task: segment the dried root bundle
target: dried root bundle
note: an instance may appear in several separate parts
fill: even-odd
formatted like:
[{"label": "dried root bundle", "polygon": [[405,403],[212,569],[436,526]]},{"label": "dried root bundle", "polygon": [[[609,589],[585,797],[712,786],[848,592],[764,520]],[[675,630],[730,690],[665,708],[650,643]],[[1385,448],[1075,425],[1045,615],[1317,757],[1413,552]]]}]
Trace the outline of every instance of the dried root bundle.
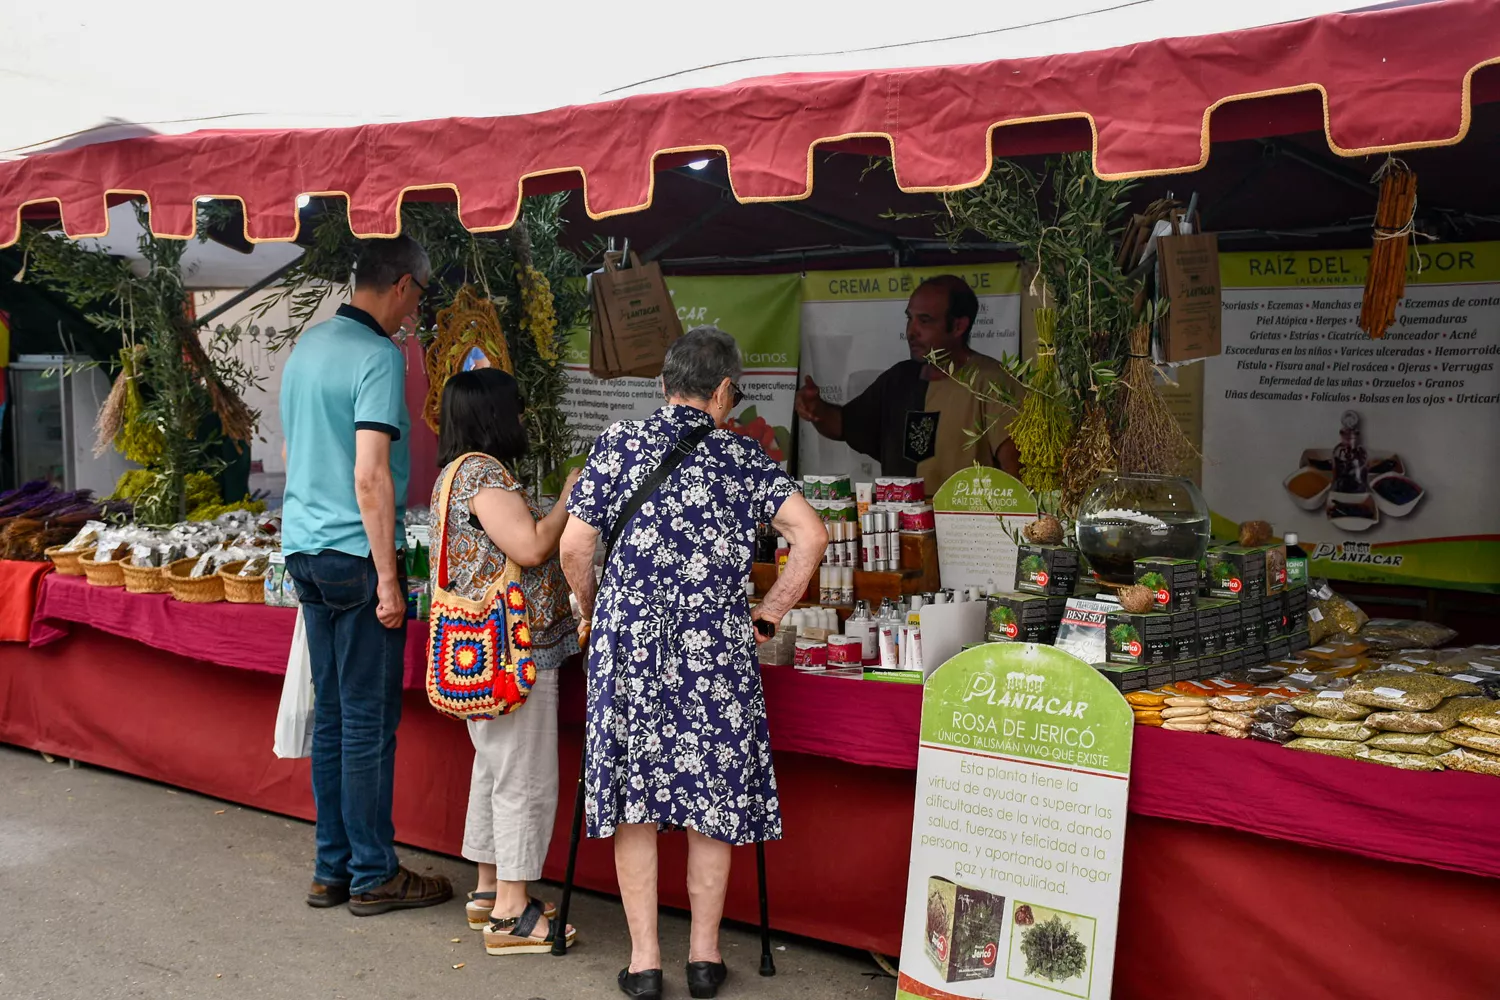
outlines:
[{"label": "dried root bundle", "polygon": [[1150,358],[1150,327],[1141,323],[1130,334],[1130,353],[1123,379],[1127,394],[1124,405],[1124,423],[1119,442],[1120,467],[1123,472],[1169,475],[1179,475],[1197,452],[1171,411],[1156,382],[1155,370]]},{"label": "dried root bundle", "polygon": [[1381,185],[1375,220],[1373,249],[1367,273],[1359,325],[1372,338],[1382,338],[1394,321],[1395,308],[1405,291],[1407,257],[1416,205],[1416,174],[1399,161],[1392,159],[1382,168]]}]

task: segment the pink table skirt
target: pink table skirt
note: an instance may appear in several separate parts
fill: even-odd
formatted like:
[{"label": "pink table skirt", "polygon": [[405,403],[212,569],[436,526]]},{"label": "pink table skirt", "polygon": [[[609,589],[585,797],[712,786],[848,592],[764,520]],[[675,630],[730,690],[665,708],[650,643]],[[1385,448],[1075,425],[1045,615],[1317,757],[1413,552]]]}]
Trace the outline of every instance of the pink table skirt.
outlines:
[{"label": "pink table skirt", "polygon": [[[1137,727],[1129,807],[1135,814],[1206,824],[1383,859],[1500,877],[1500,778],[1457,772],[1414,772],[1288,750],[1269,744]],[[31,635],[33,647],[61,637],[68,622],[79,622],[184,656],[239,669],[284,673],[294,622],[292,610],[251,605],[187,605],[163,595],[131,595],[120,589],[90,587],[83,579],[50,575],[43,584]],[[916,766],[922,690],[917,686],[808,676],[788,667],[765,667],[762,674],[774,749],[779,753],[811,754],[865,766],[912,770]],[[563,667],[562,721],[581,722],[584,698],[581,670]],[[408,631],[406,685],[422,688],[426,626],[413,622]]]}]

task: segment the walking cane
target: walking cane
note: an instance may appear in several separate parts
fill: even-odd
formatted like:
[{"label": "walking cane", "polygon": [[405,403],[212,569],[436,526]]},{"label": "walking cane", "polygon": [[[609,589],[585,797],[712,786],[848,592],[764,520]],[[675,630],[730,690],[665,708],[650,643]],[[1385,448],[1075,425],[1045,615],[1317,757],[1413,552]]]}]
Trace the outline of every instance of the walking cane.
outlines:
[{"label": "walking cane", "polygon": [[761,942],[762,949],[759,973],[762,977],[770,977],[777,974],[771,950],[769,921],[768,898],[765,858],[765,846],[762,840],[756,844]]},{"label": "walking cane", "polygon": [[551,954],[555,956],[567,955],[566,931],[571,899],[575,880],[577,857],[581,837],[585,802],[585,791],[587,736],[585,731],[585,739],[580,748],[580,766],[575,797],[569,849],[562,899],[557,914],[557,919],[553,926],[562,928],[562,933],[555,934]]}]

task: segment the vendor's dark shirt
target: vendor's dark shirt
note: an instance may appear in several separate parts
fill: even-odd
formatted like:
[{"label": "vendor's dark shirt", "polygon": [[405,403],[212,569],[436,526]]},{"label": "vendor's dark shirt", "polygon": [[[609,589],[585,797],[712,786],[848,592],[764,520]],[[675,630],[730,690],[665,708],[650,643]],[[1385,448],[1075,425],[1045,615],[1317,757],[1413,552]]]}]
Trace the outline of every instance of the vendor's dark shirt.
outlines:
[{"label": "vendor's dark shirt", "polygon": [[930,457],[935,446],[937,414],[927,412],[924,407],[929,383],[921,378],[924,362],[909,359],[886,370],[860,395],[845,405],[843,415],[844,440],[851,448],[879,460],[883,476],[915,477],[918,463]]}]

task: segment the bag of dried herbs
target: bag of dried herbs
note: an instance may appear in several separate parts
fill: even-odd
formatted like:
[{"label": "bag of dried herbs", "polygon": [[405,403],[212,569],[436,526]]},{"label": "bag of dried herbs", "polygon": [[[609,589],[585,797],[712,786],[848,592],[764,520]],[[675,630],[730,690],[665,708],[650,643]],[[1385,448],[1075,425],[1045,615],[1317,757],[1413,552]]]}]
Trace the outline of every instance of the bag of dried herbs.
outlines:
[{"label": "bag of dried herbs", "polygon": [[1087,967],[1088,955],[1087,947],[1078,936],[1071,924],[1056,914],[1046,920],[1033,924],[1022,932],[1021,951],[1026,961],[1025,975],[1060,982],[1083,975]]},{"label": "bag of dried herbs", "polygon": [[1376,734],[1374,730],[1355,721],[1340,721],[1309,716],[1298,721],[1293,727],[1294,732],[1301,736],[1316,738],[1362,742]]},{"label": "bag of dried herbs", "polygon": [[1436,771],[1445,769],[1438,759],[1429,755],[1401,753],[1373,748],[1366,744],[1361,744],[1356,751],[1354,758],[1406,770],[1425,771]]},{"label": "bag of dried herbs", "polygon": [[1452,640],[1458,633],[1453,629],[1435,622],[1395,619],[1375,619],[1367,622],[1359,632],[1359,638],[1369,644],[1372,649],[1394,650],[1418,648],[1434,649]]},{"label": "bag of dried herbs", "polygon": [[1447,769],[1500,776],[1500,756],[1461,747],[1436,758]]},{"label": "bag of dried herbs", "polygon": [[1367,726],[1381,731],[1407,733],[1441,733],[1458,725],[1461,715],[1472,708],[1487,704],[1486,699],[1467,697],[1448,698],[1433,711],[1396,711],[1371,713],[1364,721]]},{"label": "bag of dried herbs", "polygon": [[1460,725],[1443,732],[1443,738],[1451,743],[1471,749],[1500,755],[1500,734],[1489,733],[1468,726]]},{"label": "bag of dried herbs", "polygon": [[1362,677],[1350,686],[1345,696],[1354,702],[1374,708],[1411,711],[1424,711],[1434,709],[1445,699],[1450,697],[1481,694],[1477,685],[1447,677],[1420,673],[1382,673]]},{"label": "bag of dried herbs", "polygon": [[1459,715],[1459,720],[1465,725],[1489,733],[1500,734],[1500,701],[1486,701],[1472,706],[1466,706],[1463,712]]},{"label": "bag of dried herbs", "polygon": [[1352,759],[1361,744],[1353,741],[1304,737],[1299,737],[1286,744],[1286,749],[1301,750]]},{"label": "bag of dried herbs", "polygon": [[1309,596],[1311,600],[1308,612],[1309,638],[1312,645],[1316,646],[1332,635],[1356,635],[1369,619],[1367,615],[1351,601],[1337,594],[1326,580],[1316,580],[1309,586]]},{"label": "bag of dried herbs", "polygon": [[1373,709],[1356,703],[1345,698],[1343,691],[1326,690],[1319,692],[1302,695],[1292,700],[1290,704],[1299,711],[1308,715],[1336,721],[1358,721],[1370,715]]},{"label": "bag of dried herbs", "polygon": [[1436,733],[1419,733],[1381,732],[1370,738],[1365,744],[1370,748],[1384,751],[1411,754],[1425,754],[1431,756],[1437,756],[1454,749],[1454,745]]}]

